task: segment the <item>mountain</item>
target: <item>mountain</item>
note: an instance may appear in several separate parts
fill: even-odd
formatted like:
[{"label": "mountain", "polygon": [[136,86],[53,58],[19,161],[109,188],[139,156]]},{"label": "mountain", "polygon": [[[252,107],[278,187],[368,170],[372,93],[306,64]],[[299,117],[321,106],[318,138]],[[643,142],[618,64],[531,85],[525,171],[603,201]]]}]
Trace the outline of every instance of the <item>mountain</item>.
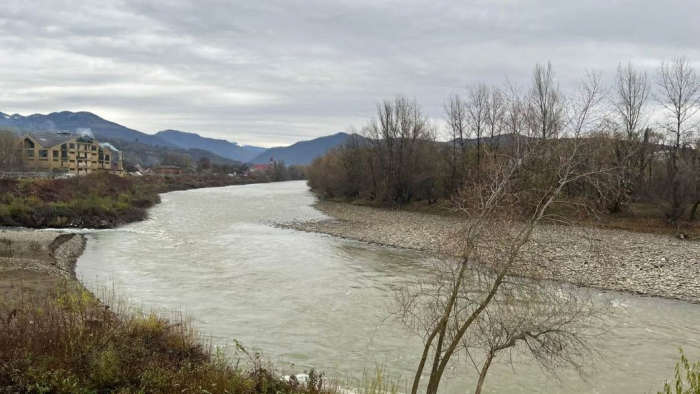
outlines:
[{"label": "mountain", "polygon": [[37,114],[26,116],[15,114],[10,116],[6,114],[0,113],[0,125],[20,130],[45,131],[65,131],[90,133],[99,140],[113,140],[136,141],[149,145],[174,147],[175,145],[165,141],[156,136],[143,133],[104,119],[90,112],[76,112],[65,111],[51,113],[47,115]]},{"label": "mountain", "polygon": [[263,164],[268,163],[271,157],[277,161],[283,161],[288,165],[300,164],[307,165],[311,163],[315,158],[323,155],[331,149],[345,142],[351,136],[349,134],[343,132],[333,135],[318,138],[308,141],[301,141],[286,147],[279,147],[271,148],[261,153],[249,162],[256,164]]},{"label": "mountain", "polygon": [[123,157],[125,164],[133,165],[138,164],[148,167],[161,164],[164,158],[176,156],[187,157],[194,166],[200,158],[205,157],[209,158],[212,164],[220,164],[239,165],[243,163],[232,160],[215,154],[209,151],[200,149],[185,149],[176,147],[149,145],[137,141],[115,140],[107,139],[102,141],[110,143],[123,152]]},{"label": "mountain", "polygon": [[186,132],[175,130],[163,130],[154,135],[171,144],[184,149],[200,149],[207,150],[223,157],[233,160],[244,162],[251,160],[257,155],[266,149],[250,146],[241,146],[234,142],[230,142],[226,140],[203,137],[195,133]]}]

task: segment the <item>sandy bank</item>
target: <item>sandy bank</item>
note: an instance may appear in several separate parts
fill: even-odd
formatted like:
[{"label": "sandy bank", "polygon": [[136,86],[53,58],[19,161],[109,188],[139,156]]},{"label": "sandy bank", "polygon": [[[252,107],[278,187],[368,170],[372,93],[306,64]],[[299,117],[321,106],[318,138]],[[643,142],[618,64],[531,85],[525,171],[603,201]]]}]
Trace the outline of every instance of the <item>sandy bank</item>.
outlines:
[{"label": "sandy bank", "polygon": [[[548,225],[538,227],[531,242],[543,259],[556,268],[556,277],[551,278],[585,286],[695,302],[700,302],[700,243],[684,241],[667,236],[623,231]],[[287,223],[280,226],[303,231],[322,233],[344,238],[434,253],[443,252],[455,246],[443,243],[466,224],[463,219],[412,212],[385,210],[319,200],[314,206],[333,219],[320,221]]]}]

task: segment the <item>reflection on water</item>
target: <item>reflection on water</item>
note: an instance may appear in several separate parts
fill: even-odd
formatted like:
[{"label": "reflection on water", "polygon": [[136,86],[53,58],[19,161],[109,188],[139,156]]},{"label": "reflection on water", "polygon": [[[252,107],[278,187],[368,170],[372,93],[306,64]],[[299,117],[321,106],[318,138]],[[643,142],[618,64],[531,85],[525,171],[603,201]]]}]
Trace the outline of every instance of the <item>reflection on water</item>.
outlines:
[{"label": "reflection on water", "polygon": [[[162,310],[182,310],[194,317],[199,328],[219,344],[230,345],[234,337],[247,346],[261,349],[269,356],[295,363],[298,370],[312,366],[320,370],[357,374],[378,364],[387,366],[394,374],[409,378],[421,351],[420,340],[384,321],[392,287],[417,276],[425,267],[425,258],[421,254],[272,227],[271,223],[303,219],[322,219],[323,215],[311,207],[313,198],[302,181],[173,192],[162,196],[163,202],[151,210],[148,221],[90,235],[86,250],[78,264],[78,274],[89,285],[108,282],[140,304]],[[612,338],[602,350],[604,358],[589,383],[583,383],[569,371],[561,373],[562,384],[548,380],[536,366],[518,361],[514,371],[506,365],[496,365],[487,382],[488,392],[556,393],[561,392],[604,393],[657,391],[664,379],[672,377],[678,346],[683,346],[689,356],[700,360],[700,306],[679,302],[638,297],[614,293],[613,300],[615,329]],[[465,393],[474,385],[473,373],[466,375],[459,369],[449,374],[442,388],[444,392]]]}]

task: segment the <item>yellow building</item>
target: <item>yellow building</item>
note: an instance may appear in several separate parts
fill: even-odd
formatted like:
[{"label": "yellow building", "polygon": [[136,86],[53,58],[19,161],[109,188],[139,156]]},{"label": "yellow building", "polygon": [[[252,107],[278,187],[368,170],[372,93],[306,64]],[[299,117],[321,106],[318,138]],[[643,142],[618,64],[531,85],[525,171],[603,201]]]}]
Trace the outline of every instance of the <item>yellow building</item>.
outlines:
[{"label": "yellow building", "polygon": [[123,175],[122,153],[111,145],[106,143],[100,143],[93,138],[86,135],[79,135],[63,132],[65,133],[26,133],[21,137],[22,155],[24,165],[27,170],[34,171],[61,172],[83,175],[95,172],[105,172]]}]

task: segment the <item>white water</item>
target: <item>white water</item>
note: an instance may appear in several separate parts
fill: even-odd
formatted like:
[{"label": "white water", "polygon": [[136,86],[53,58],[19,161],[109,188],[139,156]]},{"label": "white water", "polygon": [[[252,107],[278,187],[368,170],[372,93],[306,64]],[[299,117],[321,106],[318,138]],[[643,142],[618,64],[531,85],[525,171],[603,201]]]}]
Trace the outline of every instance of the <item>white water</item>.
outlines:
[{"label": "white water", "polygon": [[[313,197],[303,182],[288,182],[175,192],[162,195],[162,203],[151,210],[149,220],[116,229],[89,234],[87,248],[77,265],[78,274],[90,288],[110,283],[138,304],[161,311],[181,310],[194,318],[198,327],[218,344],[230,346],[234,338],[250,348],[259,348],[274,361],[294,363],[296,373],[313,366],[318,370],[359,376],[364,369],[373,370],[376,365],[385,365],[394,376],[411,377],[421,350],[420,341],[389,322],[383,323],[392,287],[420,273],[425,255],[274,227],[270,223],[302,219],[318,219],[324,216],[311,207]],[[700,361],[700,305],[608,292],[607,297],[613,304],[613,335],[601,349],[605,359],[597,361],[597,369],[586,383],[570,371],[562,371],[559,382],[546,377],[540,369],[521,358],[513,368],[503,365],[495,366],[487,379],[486,392],[503,393],[590,393],[657,392],[664,380],[672,377],[678,347],[682,346],[689,357]],[[471,393],[475,379],[472,370],[462,368],[451,371],[441,387],[445,393]]]}]

